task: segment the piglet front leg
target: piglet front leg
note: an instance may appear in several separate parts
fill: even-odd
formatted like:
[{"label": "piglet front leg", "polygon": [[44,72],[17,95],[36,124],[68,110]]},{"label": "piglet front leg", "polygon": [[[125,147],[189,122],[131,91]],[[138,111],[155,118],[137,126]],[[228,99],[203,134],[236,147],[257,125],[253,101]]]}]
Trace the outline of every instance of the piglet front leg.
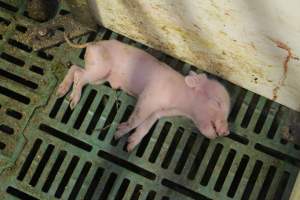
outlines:
[{"label": "piglet front leg", "polygon": [[140,125],[136,128],[135,132],[130,135],[128,139],[127,150],[129,152],[131,152],[141,141],[149,131],[154,124],[157,119],[154,117],[150,117],[147,119]]},{"label": "piglet front leg", "polygon": [[144,137],[149,131],[156,121],[163,117],[168,117],[175,116],[184,115],[183,113],[175,109],[161,109],[156,111],[152,114],[136,128],[135,132],[130,135],[128,139],[127,151],[130,152],[139,144]]}]

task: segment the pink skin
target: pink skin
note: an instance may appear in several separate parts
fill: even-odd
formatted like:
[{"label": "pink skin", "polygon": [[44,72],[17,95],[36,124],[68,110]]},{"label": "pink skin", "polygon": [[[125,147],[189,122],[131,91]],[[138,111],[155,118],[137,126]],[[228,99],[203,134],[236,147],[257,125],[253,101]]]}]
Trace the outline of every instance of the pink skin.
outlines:
[{"label": "pink skin", "polygon": [[157,119],[162,117],[173,116],[185,116],[192,119],[202,134],[211,139],[229,134],[227,119],[229,111],[230,103],[229,95],[226,90],[221,84],[214,80],[208,79],[204,73],[198,75],[192,71],[186,78],[165,64],[143,51],[114,40],[108,40],[95,43],[90,43],[87,47],[85,57],[85,70],[75,65],[71,67],[63,81],[59,86],[57,92],[58,96],[64,96],[70,88],[73,82],[73,89],[70,98],[70,106],[73,109],[80,99],[82,87],[87,83],[94,84],[99,84],[108,81],[114,89],[121,89],[138,98],[135,108],[128,121],[120,124],[114,138],[118,139],[132,130],[136,128],[135,132],[128,138],[128,143],[127,150],[131,151],[139,144],[142,139],[148,132]]}]

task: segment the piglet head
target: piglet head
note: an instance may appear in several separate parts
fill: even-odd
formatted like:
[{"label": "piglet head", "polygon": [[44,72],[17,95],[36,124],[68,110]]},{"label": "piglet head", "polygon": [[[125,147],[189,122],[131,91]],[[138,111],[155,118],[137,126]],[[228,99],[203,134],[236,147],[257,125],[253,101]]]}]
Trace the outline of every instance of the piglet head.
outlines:
[{"label": "piglet head", "polygon": [[185,81],[187,85],[191,88],[194,94],[193,108],[192,118],[194,122],[200,131],[207,137],[212,139],[218,136],[224,136],[229,134],[228,122],[227,121],[228,116],[230,107],[230,98],[224,86],[215,80],[210,79],[209,80],[205,74],[196,74],[195,72],[191,72],[188,76],[185,77]]}]

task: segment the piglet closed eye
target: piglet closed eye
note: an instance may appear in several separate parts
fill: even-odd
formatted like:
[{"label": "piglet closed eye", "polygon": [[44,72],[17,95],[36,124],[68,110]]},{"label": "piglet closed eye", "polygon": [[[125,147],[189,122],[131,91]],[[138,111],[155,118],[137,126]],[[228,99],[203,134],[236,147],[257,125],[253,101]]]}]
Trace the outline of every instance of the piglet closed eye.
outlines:
[{"label": "piglet closed eye", "polygon": [[[127,150],[132,151],[140,142],[157,120],[162,117],[175,116],[184,116],[190,118],[195,124],[203,135],[210,138],[229,134],[227,120],[229,108],[229,96],[226,90],[219,82],[210,79],[204,74],[197,74],[193,72],[184,77],[167,65],[161,62],[149,54],[141,50],[122,43],[115,40],[107,40],[81,45],[78,47],[87,47],[85,57],[85,69],[73,65],[62,82],[59,86],[57,92],[58,96],[62,96],[66,94],[70,87],[74,85],[70,97],[71,107],[74,108],[80,99],[82,87],[86,84],[99,84],[108,81],[114,89],[121,89],[130,94],[138,98],[137,104],[127,122],[119,124],[114,138],[118,139],[132,130],[135,129],[134,133],[129,136]],[[71,44],[75,47],[78,46]]]}]

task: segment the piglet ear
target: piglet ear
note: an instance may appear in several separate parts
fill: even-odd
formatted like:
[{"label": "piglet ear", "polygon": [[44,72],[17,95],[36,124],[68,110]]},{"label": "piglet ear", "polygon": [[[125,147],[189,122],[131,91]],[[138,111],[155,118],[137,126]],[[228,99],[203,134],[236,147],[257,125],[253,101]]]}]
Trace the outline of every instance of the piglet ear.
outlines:
[{"label": "piglet ear", "polygon": [[185,77],[185,82],[189,87],[194,88],[199,86],[202,85],[207,78],[206,74],[202,73],[203,74],[196,74],[195,72],[191,71],[190,71],[188,76]]}]

